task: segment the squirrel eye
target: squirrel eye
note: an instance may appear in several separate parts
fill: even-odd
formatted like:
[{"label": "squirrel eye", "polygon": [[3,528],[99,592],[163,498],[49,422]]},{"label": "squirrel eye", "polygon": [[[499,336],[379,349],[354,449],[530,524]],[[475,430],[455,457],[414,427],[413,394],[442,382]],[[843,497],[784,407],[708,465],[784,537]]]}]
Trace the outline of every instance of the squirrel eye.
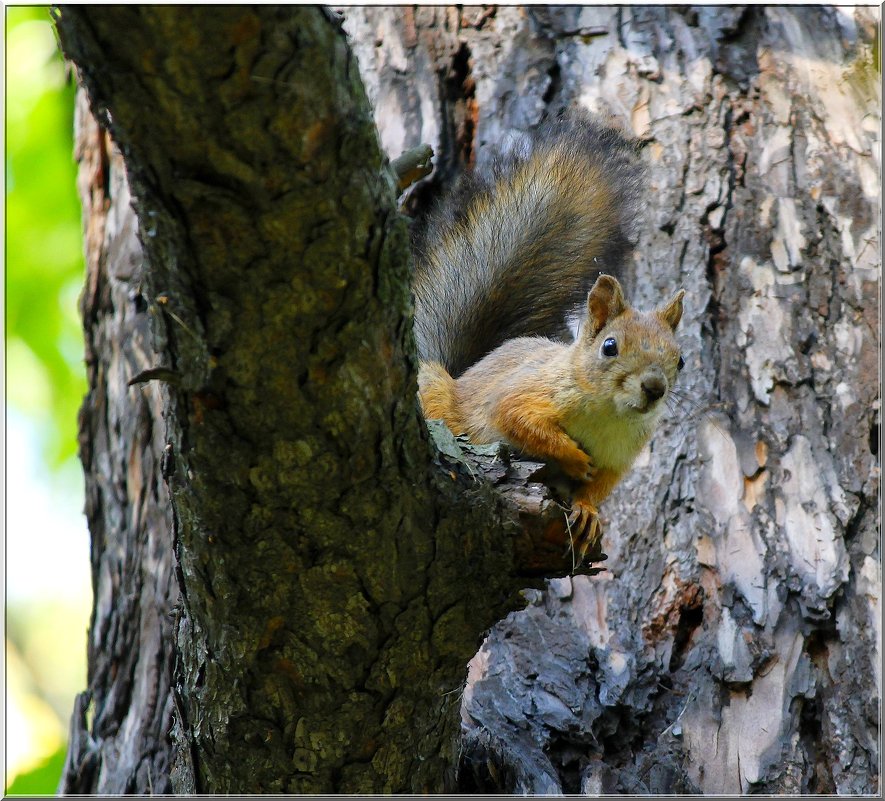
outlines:
[{"label": "squirrel eye", "polygon": [[684,367],[685,365],[685,361],[682,355],[680,355],[677,364],[677,368],[680,372]]},{"label": "squirrel eye", "polygon": [[618,353],[618,348],[616,340],[610,337],[604,341],[601,350],[602,354],[607,357],[615,357]]}]

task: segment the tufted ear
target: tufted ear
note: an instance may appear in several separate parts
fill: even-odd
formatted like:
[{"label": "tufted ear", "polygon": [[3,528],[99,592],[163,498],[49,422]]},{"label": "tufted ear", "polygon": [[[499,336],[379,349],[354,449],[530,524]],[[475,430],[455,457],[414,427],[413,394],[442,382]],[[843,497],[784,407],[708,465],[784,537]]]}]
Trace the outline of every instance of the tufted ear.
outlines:
[{"label": "tufted ear", "polygon": [[589,337],[594,337],[608,322],[621,314],[626,310],[627,306],[620,283],[614,277],[607,275],[600,275],[588,295],[587,303],[588,313]]},{"label": "tufted ear", "polygon": [[685,289],[679,289],[666,305],[658,308],[655,312],[661,320],[673,330],[675,330],[682,317],[683,311],[682,301],[685,294]]}]

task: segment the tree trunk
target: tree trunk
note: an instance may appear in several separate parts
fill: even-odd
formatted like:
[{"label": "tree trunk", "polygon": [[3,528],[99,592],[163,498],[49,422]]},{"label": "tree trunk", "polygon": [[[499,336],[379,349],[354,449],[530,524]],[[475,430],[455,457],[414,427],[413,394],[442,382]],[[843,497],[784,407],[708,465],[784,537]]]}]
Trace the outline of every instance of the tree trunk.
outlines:
[{"label": "tree trunk", "polygon": [[[563,516],[552,495],[532,477],[539,465],[503,463],[487,448],[467,465],[453,441],[437,454],[418,411],[409,298],[406,226],[394,207],[393,176],[382,158],[370,112],[338,20],[318,8],[118,8],[63,7],[57,23],[64,49],[75,64],[101,126],[81,115],[79,142],[89,270],[83,305],[91,389],[82,413],[82,457],[87,476],[96,601],[91,628],[88,692],[78,697],[63,792],[432,792],[452,785],[465,666],[493,622],[521,604],[520,590],[543,574],[565,573]],[[499,495],[475,473],[491,476],[508,491]]]},{"label": "tree trunk", "polygon": [[347,9],[347,22],[384,144],[392,152],[423,140],[437,148],[437,183],[447,185],[458,164],[484,161],[495,143],[571,103],[614,114],[642,138],[650,175],[648,211],[630,286],[636,304],[650,306],[680,285],[689,291],[680,334],[687,366],[680,376],[681,401],[652,443],[646,458],[608,501],[607,574],[554,581],[529,607],[496,626],[472,664],[463,712],[466,728],[461,787],[512,792],[877,792],[881,630],[878,534],[878,169],[880,108],[876,9],[754,8],[581,8]]},{"label": "tree trunk", "polygon": [[[573,102],[613,112],[643,139],[650,172],[649,214],[627,285],[641,307],[682,285],[688,290],[680,403],[632,474],[605,505],[607,573],[555,579],[520,612],[519,590],[564,573],[558,507],[526,463],[503,464],[490,451],[459,455],[438,431],[432,447],[417,412],[404,234],[356,70],[335,18],[316,9],[64,7],[58,30],[108,134],[82,113],[79,135],[88,274],[83,306],[91,387],[80,423],[96,600],[90,632],[89,691],[78,699],[63,792],[415,792],[449,788],[460,750],[459,788],[523,792],[876,791],[879,624],[876,175],[879,102],[873,53],[876,9],[457,8],[346,9],[346,21],[385,147],[392,157],[423,140],[435,146],[437,170],[410,193],[406,208],[418,210],[467,163],[484,163],[494,143]],[[474,661],[461,705],[465,666],[490,626],[500,618]]]},{"label": "tree trunk", "polygon": [[80,416],[80,452],[86,479],[86,514],[92,538],[91,552],[94,602],[88,645],[89,690],[76,698],[66,765],[60,790],[69,793],[92,792],[108,795],[137,792],[171,793],[168,734],[172,721],[173,626],[170,614],[178,594],[173,575],[171,512],[161,470],[165,446],[162,421],[163,398],[156,383],[130,388],[127,379],[141,371],[152,350],[150,326],[154,310],[144,286],[147,265],[137,236],[137,226],[121,157],[89,112],[85,96],[79,92],[75,118],[79,169],[78,190],[82,199],[87,277],[80,303],[86,336],[85,360],[90,389]]}]

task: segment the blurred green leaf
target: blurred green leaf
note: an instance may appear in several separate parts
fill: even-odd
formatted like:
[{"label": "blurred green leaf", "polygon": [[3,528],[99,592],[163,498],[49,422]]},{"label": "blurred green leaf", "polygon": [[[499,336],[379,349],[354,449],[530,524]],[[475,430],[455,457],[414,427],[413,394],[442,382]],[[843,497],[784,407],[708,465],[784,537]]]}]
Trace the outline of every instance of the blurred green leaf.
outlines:
[{"label": "blurred green leaf", "polygon": [[81,240],[80,209],[76,193],[76,168],[73,158],[73,122],[74,90],[58,50],[47,7],[7,7],[6,12],[6,243],[6,290],[7,385],[8,403],[47,425],[44,448],[51,465],[56,466],[76,452],[76,415],[86,389],[81,327],[75,301],[84,275]]},{"label": "blurred green leaf", "polygon": [[[75,91],[57,46],[47,6],[5,8],[6,253],[5,291],[8,424],[39,433],[27,437],[39,447],[44,461],[37,473],[60,495],[71,493],[70,470],[77,445],[77,413],[86,390],[83,337],[76,301],[84,281],[80,211],[73,154],[73,115]],[[85,677],[85,651],[80,624],[71,625],[71,638],[55,636],[58,653],[50,654],[46,627],[20,610],[7,610],[13,620],[32,621],[20,640],[31,704],[22,704],[21,711],[28,716],[28,732],[38,731],[40,744],[46,741],[47,721],[34,715],[34,704],[40,701],[54,724],[59,709],[70,710],[71,686],[81,687]],[[34,769],[17,775],[6,789],[6,795],[56,795],[66,753],[63,746]],[[8,541],[29,538],[30,531],[20,524],[8,534]],[[8,499],[10,519],[21,521],[15,509],[22,497]],[[75,494],[82,498],[81,474],[78,466]],[[56,710],[45,705],[45,698],[55,702]],[[53,742],[62,734],[64,723],[59,732],[53,731]],[[54,747],[52,741],[37,751]]]},{"label": "blurred green leaf", "polygon": [[66,746],[63,746],[32,770],[20,773],[6,789],[6,796],[41,795],[55,796],[64,766],[66,754]]}]

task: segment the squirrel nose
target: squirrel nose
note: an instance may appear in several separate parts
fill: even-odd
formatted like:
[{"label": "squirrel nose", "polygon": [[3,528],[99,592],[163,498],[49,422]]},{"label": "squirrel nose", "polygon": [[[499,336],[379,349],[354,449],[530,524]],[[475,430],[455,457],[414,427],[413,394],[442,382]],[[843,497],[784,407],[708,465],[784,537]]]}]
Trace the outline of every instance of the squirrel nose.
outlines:
[{"label": "squirrel nose", "polygon": [[662,376],[655,374],[644,377],[641,383],[641,388],[646,398],[648,403],[653,403],[662,397],[665,393],[667,388],[666,383]]}]

